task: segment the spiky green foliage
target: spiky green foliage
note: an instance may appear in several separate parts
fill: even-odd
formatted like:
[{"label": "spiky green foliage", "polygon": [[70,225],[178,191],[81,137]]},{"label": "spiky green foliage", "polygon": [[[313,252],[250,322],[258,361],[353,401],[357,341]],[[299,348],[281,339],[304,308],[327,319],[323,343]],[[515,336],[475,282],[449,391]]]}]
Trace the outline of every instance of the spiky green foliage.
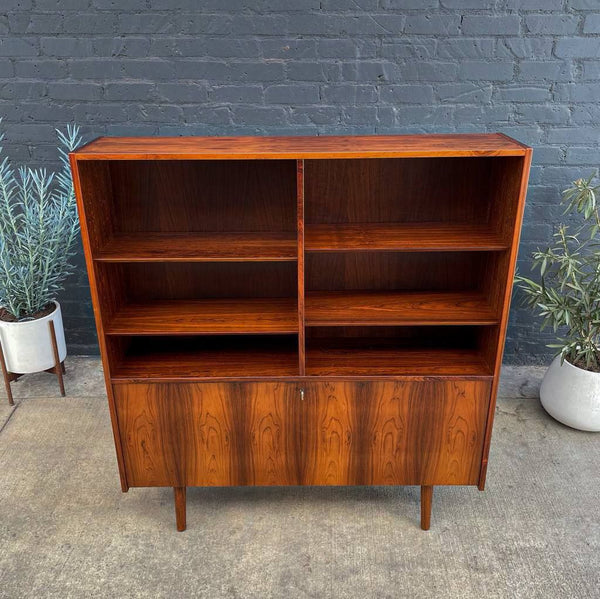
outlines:
[{"label": "spiky green foliage", "polygon": [[600,371],[600,242],[598,235],[600,228],[600,217],[596,201],[600,185],[594,185],[595,173],[587,179],[580,179],[574,182],[572,187],[563,192],[563,201],[567,206],[565,212],[583,216],[583,224],[570,234],[568,225],[561,225],[555,234],[553,246],[543,251],[539,250],[533,253],[533,270],[539,271],[539,282],[520,276],[515,277],[518,285],[525,293],[525,303],[543,318],[542,329],[551,326],[556,333],[560,332],[559,343],[548,346],[559,350],[562,359],[588,370]]},{"label": "spiky green foliage", "polygon": [[[6,156],[0,161],[0,305],[18,319],[25,319],[39,311],[56,298],[66,278],[74,269],[70,261],[73,256],[79,229],[73,185],[69,166],[68,153],[76,148],[81,142],[78,126],[68,125],[65,133],[57,130],[61,168],[56,174],[45,169],[34,169],[25,166],[15,170]],[[4,151],[0,145],[0,157]],[[0,142],[5,138],[2,133]]]}]

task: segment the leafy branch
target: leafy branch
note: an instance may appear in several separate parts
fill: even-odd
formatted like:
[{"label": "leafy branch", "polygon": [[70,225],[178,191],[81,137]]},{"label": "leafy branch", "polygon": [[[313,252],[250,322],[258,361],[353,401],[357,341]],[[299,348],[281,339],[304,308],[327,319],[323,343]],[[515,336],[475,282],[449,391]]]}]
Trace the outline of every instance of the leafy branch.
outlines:
[{"label": "leafy branch", "polygon": [[563,192],[563,201],[566,205],[565,214],[569,212],[583,216],[583,223],[572,233],[567,225],[561,225],[554,235],[554,244],[544,251],[538,250],[533,253],[532,269],[539,272],[539,281],[516,275],[517,286],[525,293],[524,303],[542,318],[542,330],[550,326],[555,333],[562,332],[557,343],[548,346],[559,350],[562,359],[588,370],[600,371],[600,247],[598,236],[600,229],[600,216],[597,204],[597,195],[600,185],[594,185],[595,172],[589,178],[576,180],[571,187]]},{"label": "leafy branch", "polygon": [[[0,305],[17,319],[29,318],[49,304],[63,288],[64,279],[75,269],[71,262],[79,230],[74,191],[67,154],[78,147],[81,142],[78,126],[68,125],[65,132],[57,131],[60,144],[59,150],[61,169],[56,173],[48,173],[46,169],[36,169],[21,166],[16,172],[6,156],[0,162]],[[0,145],[0,156],[4,150]],[[5,138],[2,133],[0,142]]]}]

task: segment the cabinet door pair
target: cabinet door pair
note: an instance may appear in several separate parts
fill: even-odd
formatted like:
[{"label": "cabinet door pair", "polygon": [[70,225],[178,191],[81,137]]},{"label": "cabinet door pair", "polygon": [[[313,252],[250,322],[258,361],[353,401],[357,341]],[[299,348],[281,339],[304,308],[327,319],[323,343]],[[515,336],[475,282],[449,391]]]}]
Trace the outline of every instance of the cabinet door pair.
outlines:
[{"label": "cabinet door pair", "polygon": [[116,384],[114,390],[128,485],[133,486],[336,485],[403,485],[478,484],[490,391],[490,381],[453,380],[447,381],[358,382],[189,383]]}]

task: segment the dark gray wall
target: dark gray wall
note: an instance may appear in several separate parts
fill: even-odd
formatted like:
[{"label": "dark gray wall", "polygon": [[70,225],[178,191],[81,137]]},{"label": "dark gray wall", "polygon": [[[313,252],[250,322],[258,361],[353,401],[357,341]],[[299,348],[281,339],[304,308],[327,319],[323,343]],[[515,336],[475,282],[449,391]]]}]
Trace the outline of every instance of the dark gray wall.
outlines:
[{"label": "dark gray wall", "polygon": [[[98,135],[259,134],[316,134],[501,131],[535,147],[521,251],[521,271],[527,272],[527,257],[536,246],[547,244],[560,213],[559,193],[570,181],[600,164],[600,0],[265,0],[253,2],[227,0],[3,0],[0,21],[0,109],[7,138],[6,148],[15,159],[50,166],[55,162],[54,127],[73,120],[81,125],[87,139]],[[80,257],[80,268],[63,297],[70,346],[73,353],[97,352],[85,269]],[[505,360],[524,363],[544,360],[548,353],[530,313],[514,305]]]}]

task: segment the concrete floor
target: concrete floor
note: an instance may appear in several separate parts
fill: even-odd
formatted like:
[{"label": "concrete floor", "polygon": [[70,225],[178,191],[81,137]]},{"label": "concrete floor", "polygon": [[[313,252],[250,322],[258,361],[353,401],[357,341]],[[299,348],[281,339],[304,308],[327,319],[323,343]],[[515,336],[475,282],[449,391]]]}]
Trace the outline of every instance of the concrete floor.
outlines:
[{"label": "concrete floor", "polygon": [[534,399],[543,369],[505,368],[497,414],[486,491],[482,494],[474,488],[436,488],[431,531],[419,530],[418,488],[270,488],[192,489],[188,491],[188,531],[176,533],[171,489],[134,489],[123,495],[120,491],[106,402],[97,359],[68,360],[67,398],[61,399],[52,375],[31,375],[13,385],[17,406],[11,410],[3,397],[0,401],[0,597],[91,597],[324,598],[362,597],[453,598],[600,598],[600,489],[599,464],[600,434],[572,431],[549,418]]}]

